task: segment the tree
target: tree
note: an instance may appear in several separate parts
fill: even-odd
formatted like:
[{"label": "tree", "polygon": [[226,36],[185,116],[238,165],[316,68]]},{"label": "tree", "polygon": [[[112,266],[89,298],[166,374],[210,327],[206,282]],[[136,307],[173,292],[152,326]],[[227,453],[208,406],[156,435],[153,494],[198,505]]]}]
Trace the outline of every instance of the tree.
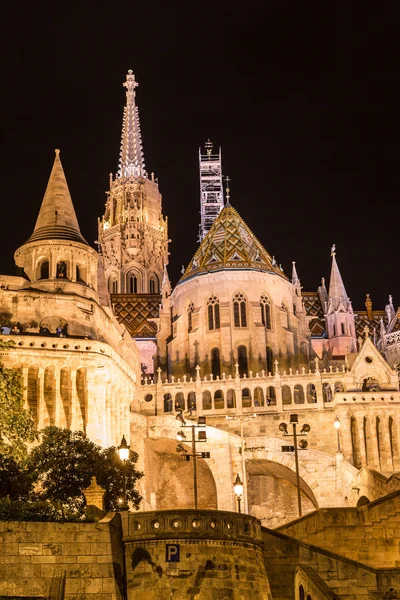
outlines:
[{"label": "tree", "polygon": [[20,464],[12,457],[6,455],[0,454],[0,498],[8,497],[11,500],[24,500],[28,498],[32,491],[34,482],[36,478],[36,474],[34,470],[28,469]]},{"label": "tree", "polygon": [[[66,509],[82,512],[84,507],[84,501],[83,490],[90,485],[91,479],[94,475],[99,485],[106,489],[106,507],[108,511],[116,508],[123,489],[123,467],[115,447],[104,449],[95,444],[82,432],[59,428],[54,426],[48,426],[41,433],[41,444],[32,450],[30,457],[31,468],[37,471],[42,490],[41,497],[59,505],[64,519]],[[133,451],[131,458],[126,462],[127,492],[128,500],[132,501],[136,508],[142,498],[134,488],[135,481],[141,477],[143,473],[138,473],[134,467],[139,456]]]},{"label": "tree", "polygon": [[[21,372],[17,370],[6,368],[0,362],[0,453],[7,456],[12,456],[17,460],[23,460],[27,452],[26,443],[34,441],[36,437],[35,426],[32,418],[29,412],[24,409],[23,402],[23,385]],[[0,352],[8,351],[14,344],[14,342],[4,342],[0,340]]]},{"label": "tree", "polygon": [[136,481],[143,477],[143,473],[137,471],[135,466],[138,459],[138,455],[135,451],[130,451],[130,456],[125,465],[121,462],[117,448],[113,447],[105,448],[101,453],[101,459],[97,464],[95,474],[98,484],[106,490],[105,501],[106,510],[117,510],[119,501],[123,494],[124,476],[126,476],[126,490],[127,500],[133,504],[134,508],[138,509],[140,502],[142,498],[139,493],[135,488]]},{"label": "tree", "polygon": [[41,443],[30,453],[30,465],[37,471],[42,490],[41,495],[43,499],[49,500],[59,505],[64,520],[66,506],[78,511],[83,508],[84,502],[82,490],[89,486],[97,458],[101,451],[99,447],[86,437],[85,433],[77,431],[50,426],[41,431]]}]

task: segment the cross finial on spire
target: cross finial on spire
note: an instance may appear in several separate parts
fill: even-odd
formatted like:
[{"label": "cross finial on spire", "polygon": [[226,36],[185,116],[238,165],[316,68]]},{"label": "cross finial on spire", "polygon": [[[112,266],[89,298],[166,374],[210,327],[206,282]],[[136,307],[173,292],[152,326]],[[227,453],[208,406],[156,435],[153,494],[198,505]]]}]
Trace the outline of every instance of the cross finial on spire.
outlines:
[{"label": "cross finial on spire", "polygon": [[228,176],[225,177],[226,187],[226,205],[229,205],[230,203],[230,190],[229,183],[231,180],[232,179]]}]

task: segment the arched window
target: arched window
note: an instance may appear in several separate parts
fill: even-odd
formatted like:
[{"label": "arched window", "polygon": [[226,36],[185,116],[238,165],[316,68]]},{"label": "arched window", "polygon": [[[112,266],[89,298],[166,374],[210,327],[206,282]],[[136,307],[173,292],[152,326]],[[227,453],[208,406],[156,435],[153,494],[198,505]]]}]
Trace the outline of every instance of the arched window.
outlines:
[{"label": "arched window", "polygon": [[283,387],[282,385],[282,402],[284,405],[288,405],[292,403],[292,394],[291,389],[288,385],[284,385]]},{"label": "arched window", "polygon": [[210,391],[207,390],[203,392],[202,396],[202,400],[203,410],[209,410],[212,408],[211,403],[211,395]]},{"label": "arched window", "polygon": [[128,280],[128,291],[129,293],[134,294],[138,293],[138,280],[136,276],[134,275],[129,275]]},{"label": "arched window", "polygon": [[254,405],[255,407],[259,407],[264,406],[264,395],[263,390],[261,387],[257,387],[254,391]]},{"label": "arched window", "polygon": [[247,350],[246,346],[242,345],[238,347],[238,358],[239,372],[239,376],[242,377],[245,375],[247,376],[248,372],[248,363]]},{"label": "arched window", "polygon": [[49,277],[49,261],[46,260],[42,262],[40,269],[40,279],[48,279]]},{"label": "arched window", "polygon": [[178,392],[175,396],[175,409],[176,409],[178,405],[183,410],[181,411],[185,410],[185,403],[184,396],[183,392]]},{"label": "arched window", "polygon": [[242,391],[242,407],[248,408],[251,407],[252,401],[251,396],[251,392],[249,388],[244,388]]},{"label": "arched window", "polygon": [[220,352],[219,348],[213,348],[211,351],[211,371],[214,378],[222,376],[221,375],[220,356]]},{"label": "arched window", "polygon": [[242,292],[237,292],[233,299],[234,323],[234,327],[247,327],[247,319],[246,304],[246,300]]},{"label": "arched window", "polygon": [[149,281],[149,292],[152,294],[158,294],[159,292],[159,282],[158,277],[154,274],[152,274]]},{"label": "arched window", "polygon": [[108,289],[111,294],[117,294],[118,292],[118,281],[117,276],[114,272],[113,274],[111,274],[108,280]]},{"label": "arched window", "polygon": [[310,403],[316,403],[317,401],[316,389],[314,384],[308,384],[307,387],[307,402]]},{"label": "arched window", "polygon": [[326,402],[331,402],[332,400],[332,394],[331,385],[330,387],[329,383],[324,383],[323,386],[322,391],[323,389],[323,401]]},{"label": "arched window", "polygon": [[304,393],[303,386],[298,384],[294,386],[294,403],[297,404],[303,404],[304,402]]},{"label": "arched window", "polygon": [[165,395],[164,393],[164,412],[172,412],[172,396],[170,393],[166,393]]},{"label": "arched window", "polygon": [[77,264],[76,266],[76,281],[80,283],[86,283],[82,275],[83,275],[79,266]]},{"label": "arched window", "polygon": [[196,393],[194,392],[189,392],[187,399],[187,409],[190,410],[195,411],[196,409]]},{"label": "arched window", "polygon": [[209,298],[207,305],[208,317],[208,327],[210,331],[220,329],[220,320],[219,301],[217,297],[214,295]]},{"label": "arched window", "polygon": [[267,404],[268,406],[272,405],[276,405],[276,397],[275,388],[271,386],[267,388]]},{"label": "arched window", "polygon": [[224,398],[223,391],[221,390],[217,390],[214,394],[214,408],[217,409],[223,409],[224,407]]},{"label": "arched window", "polygon": [[58,278],[65,279],[67,278],[67,264],[63,261],[61,261],[57,263],[56,277]]},{"label": "arched window", "polygon": [[235,390],[231,389],[230,388],[227,392],[227,408],[235,408],[236,406],[236,399]]},{"label": "arched window", "polygon": [[187,312],[188,318],[188,330],[189,334],[191,332],[193,328],[192,321],[192,315],[194,311],[194,303],[192,302],[190,302],[188,306]]},{"label": "arched window", "polygon": [[271,330],[271,310],[269,298],[264,294],[263,293],[260,299],[260,303],[262,322],[265,328],[269,330]]},{"label": "arched window", "polygon": [[273,374],[273,353],[271,348],[267,346],[266,351],[266,361],[267,373],[269,373]]},{"label": "arched window", "polygon": [[299,588],[299,600],[305,600],[305,594],[304,589],[302,585],[300,585]]}]

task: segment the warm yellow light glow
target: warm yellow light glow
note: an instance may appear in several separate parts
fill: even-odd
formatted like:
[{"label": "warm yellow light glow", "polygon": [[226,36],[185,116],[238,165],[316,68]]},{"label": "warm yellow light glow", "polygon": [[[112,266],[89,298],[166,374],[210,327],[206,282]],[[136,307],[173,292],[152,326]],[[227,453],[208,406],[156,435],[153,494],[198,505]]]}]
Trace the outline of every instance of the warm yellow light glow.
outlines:
[{"label": "warm yellow light glow", "polygon": [[234,492],[237,497],[238,497],[242,496],[244,487],[243,488],[243,484],[239,476],[239,474],[237,474],[237,475],[234,486]]},{"label": "warm yellow light glow", "polygon": [[341,423],[338,417],[337,416],[334,422],[334,426],[337,430],[340,429]]},{"label": "warm yellow light glow", "polygon": [[119,456],[121,460],[122,461],[126,461],[129,457],[129,446],[126,441],[125,436],[123,436],[121,442],[120,446],[118,448]]},{"label": "warm yellow light glow", "polygon": [[184,433],[185,432],[179,431],[178,431],[176,435],[176,439],[180,442],[181,442],[186,439],[186,437]]}]

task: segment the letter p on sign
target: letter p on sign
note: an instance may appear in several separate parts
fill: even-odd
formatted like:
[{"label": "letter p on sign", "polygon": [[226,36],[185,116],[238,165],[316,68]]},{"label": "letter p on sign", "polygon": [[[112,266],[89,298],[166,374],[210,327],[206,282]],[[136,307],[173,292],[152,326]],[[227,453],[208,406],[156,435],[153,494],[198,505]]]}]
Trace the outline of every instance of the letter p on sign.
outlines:
[{"label": "letter p on sign", "polygon": [[180,544],[166,544],[166,562],[180,562]]}]

